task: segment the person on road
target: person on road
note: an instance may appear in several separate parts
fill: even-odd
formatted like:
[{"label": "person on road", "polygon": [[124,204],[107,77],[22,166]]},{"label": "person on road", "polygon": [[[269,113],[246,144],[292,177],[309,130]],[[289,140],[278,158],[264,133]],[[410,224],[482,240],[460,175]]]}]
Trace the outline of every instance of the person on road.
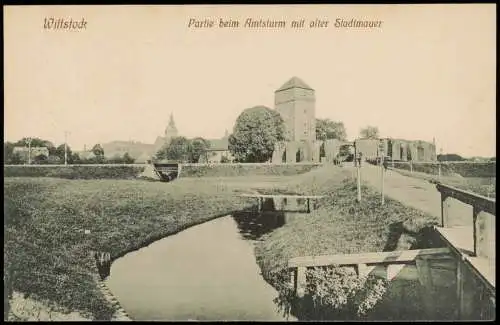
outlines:
[{"label": "person on road", "polygon": [[361,167],[362,155],[361,151],[360,153],[359,151],[357,159],[358,163],[358,166]]}]

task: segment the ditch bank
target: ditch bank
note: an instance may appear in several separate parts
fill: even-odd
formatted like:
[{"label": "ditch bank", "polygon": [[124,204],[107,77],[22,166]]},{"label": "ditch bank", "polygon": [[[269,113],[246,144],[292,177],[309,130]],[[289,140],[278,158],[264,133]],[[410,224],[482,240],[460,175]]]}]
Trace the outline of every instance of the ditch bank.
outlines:
[{"label": "ditch bank", "polygon": [[[138,164],[124,165],[92,165],[33,165],[29,166],[23,165],[10,165],[4,166],[4,177],[51,177],[69,179],[136,179],[139,174],[144,171],[145,165]],[[319,166],[318,164],[296,163],[298,164],[260,164],[243,163],[239,164],[182,164],[182,168],[180,177],[223,177],[246,176],[286,176],[303,174],[308,172]]]}]

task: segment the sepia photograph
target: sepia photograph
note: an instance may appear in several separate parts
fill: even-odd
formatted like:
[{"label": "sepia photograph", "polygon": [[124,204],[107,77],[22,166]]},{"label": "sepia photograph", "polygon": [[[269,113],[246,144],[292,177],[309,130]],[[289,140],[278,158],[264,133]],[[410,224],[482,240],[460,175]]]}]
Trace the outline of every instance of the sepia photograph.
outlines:
[{"label": "sepia photograph", "polygon": [[4,5],[4,321],[401,321],[491,321],[496,319],[495,259],[496,249],[496,4],[212,5]]}]

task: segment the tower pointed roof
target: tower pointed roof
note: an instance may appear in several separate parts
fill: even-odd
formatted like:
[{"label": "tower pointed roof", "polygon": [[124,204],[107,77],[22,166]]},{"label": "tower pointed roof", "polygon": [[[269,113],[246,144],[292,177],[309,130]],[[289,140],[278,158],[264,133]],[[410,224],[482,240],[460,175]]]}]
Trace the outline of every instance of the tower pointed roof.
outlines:
[{"label": "tower pointed roof", "polygon": [[310,86],[306,84],[303,80],[298,77],[295,76],[293,77],[285,83],[278,89],[275,92],[281,91],[293,88],[301,88],[306,89],[313,90]]},{"label": "tower pointed roof", "polygon": [[175,128],[175,122],[173,117],[173,113],[170,114],[169,122],[168,126],[171,127]]},{"label": "tower pointed roof", "polygon": [[172,114],[171,112],[168,125],[165,131],[165,136],[168,137],[176,137],[178,134],[178,130],[177,130],[173,116],[173,112]]}]

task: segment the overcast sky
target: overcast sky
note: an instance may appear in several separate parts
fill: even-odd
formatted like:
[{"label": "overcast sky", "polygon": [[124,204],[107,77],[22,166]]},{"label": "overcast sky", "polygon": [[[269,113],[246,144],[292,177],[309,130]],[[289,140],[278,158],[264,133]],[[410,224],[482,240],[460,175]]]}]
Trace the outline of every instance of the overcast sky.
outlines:
[{"label": "overcast sky", "polygon": [[[132,140],[153,143],[158,135],[162,135],[172,112],[180,134],[190,137],[220,138],[226,129],[232,130],[236,117],[246,108],[261,104],[274,109],[274,91],[293,76],[298,76],[316,90],[316,116],[344,122],[349,139],[355,138],[364,125],[378,126],[382,136],[432,141],[433,137],[444,152],[488,156],[495,156],[496,118],[495,86],[496,82],[495,5],[467,5],[463,5],[283,6],[138,6],[4,7],[4,48],[5,140],[15,141],[25,136],[37,136],[59,144],[64,142],[64,130],[70,131],[68,142],[74,149],[114,140]],[[288,26],[282,29],[262,28],[188,28],[189,18],[219,20],[272,19],[287,20]],[[87,20],[86,29],[79,31],[43,30],[44,17]],[[336,18],[382,20],[381,28],[370,29],[334,28]],[[309,21],[317,19],[330,21],[327,28],[308,28]],[[306,27],[300,30],[289,27],[291,20],[305,18]]]}]

